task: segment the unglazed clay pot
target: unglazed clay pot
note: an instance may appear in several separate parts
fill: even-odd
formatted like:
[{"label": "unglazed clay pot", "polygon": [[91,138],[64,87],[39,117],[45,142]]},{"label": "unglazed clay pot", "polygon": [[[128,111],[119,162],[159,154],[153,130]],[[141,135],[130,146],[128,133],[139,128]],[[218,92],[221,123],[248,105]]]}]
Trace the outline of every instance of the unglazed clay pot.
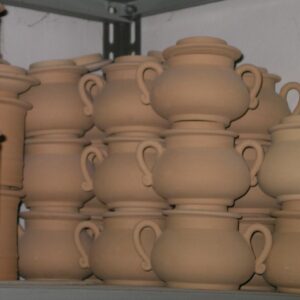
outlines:
[{"label": "unglazed clay pot", "polygon": [[[80,214],[39,212],[22,212],[21,217],[25,219],[25,230],[21,232],[19,239],[19,271],[21,276],[28,280],[35,280],[66,281],[81,280],[92,274],[89,268],[82,269],[79,265],[78,261],[80,257],[75,244],[74,237],[74,230],[79,223],[86,218]],[[92,240],[86,232],[82,231],[80,235],[80,239],[84,249],[88,250],[91,246]],[[91,226],[98,228],[93,223]]]},{"label": "unglazed clay pot", "polygon": [[[262,224],[269,229],[269,231],[273,234],[274,228],[275,219],[270,217],[252,217],[250,213],[249,216],[245,215],[239,221],[239,230],[243,235],[248,229],[248,228],[257,223]],[[275,287],[271,285],[264,279],[264,275],[256,274],[245,284],[241,286],[241,290],[254,291],[274,291]],[[265,243],[264,239],[264,235],[260,232],[255,232],[252,237],[251,241],[253,250],[256,258],[262,253]]]},{"label": "unglazed clay pot", "polygon": [[[78,263],[84,268],[91,267],[96,276],[104,280],[104,284],[113,285],[140,286],[161,286],[165,284],[157,277],[153,271],[144,270],[142,266],[142,260],[136,250],[137,245],[133,235],[137,226],[142,220],[149,219],[159,228],[163,228],[164,223],[164,219],[161,213],[133,212],[110,212],[105,215],[104,222],[104,230],[94,242],[90,250],[89,255],[83,248],[78,236],[82,229],[90,228],[90,222],[84,222],[78,225],[75,232],[75,238],[81,257]],[[140,238],[147,254],[151,253],[155,240],[155,235],[151,229],[147,228],[140,231]]]},{"label": "unglazed clay pot", "polygon": [[90,72],[94,72],[102,69],[103,67],[112,62],[109,60],[104,60],[102,55],[99,53],[95,53],[93,54],[85,55],[74,58],[73,61],[74,61],[76,65],[84,67]]},{"label": "unglazed clay pot", "polygon": [[[208,210],[221,210],[226,211],[228,206],[232,205],[234,200],[245,193],[248,189],[250,185],[256,185],[256,174],[263,160],[263,151],[260,145],[254,141],[246,141],[242,143],[234,148],[234,140],[235,134],[231,132],[223,130],[200,130],[175,129],[164,132],[165,140],[165,148],[157,141],[150,140],[142,142],[137,149],[137,160],[143,175],[142,180],[145,186],[152,186],[159,195],[168,200],[169,204],[176,205],[177,208],[198,208]],[[250,171],[242,155],[245,149],[254,148],[257,155],[256,160]],[[148,148],[156,150],[157,154],[157,159],[152,169],[145,160],[144,153]]]},{"label": "unglazed clay pot", "polygon": [[[272,144],[266,155],[263,163],[259,172],[259,183],[264,192],[277,198],[282,205],[282,209],[287,210],[300,210],[300,184],[300,175],[299,171],[300,167],[300,115],[293,115],[285,118],[281,124],[271,128]],[[300,105],[298,104],[297,111]]]},{"label": "unglazed clay pot", "polygon": [[[167,217],[165,229],[163,233],[154,221],[148,220],[143,221],[136,226],[134,234],[134,239],[138,245],[137,250],[143,260],[142,268],[147,271],[153,270],[162,280],[166,282],[168,287],[216,290],[237,290],[241,284],[248,280],[254,273],[261,274],[265,271],[265,267],[264,262],[270,250],[272,243],[272,237],[270,231],[264,226],[260,224],[253,224],[242,236],[238,231],[238,215],[222,212],[204,212],[188,210],[175,210],[171,211],[166,211]],[[151,259],[145,251],[140,239],[140,232],[146,228],[152,228],[158,238],[151,253]],[[253,233],[260,231],[265,236],[265,243],[264,248],[259,257],[255,258],[251,248],[250,241]]]},{"label": "unglazed clay pot", "polygon": [[[82,160],[83,167],[86,163],[86,169],[84,170],[85,180],[82,185],[83,189],[88,191],[93,190],[97,198],[105,203],[110,209],[114,208],[121,209],[129,209],[138,208],[154,210],[160,210],[167,207],[166,201],[154,192],[152,187],[144,185],[141,180],[142,174],[136,159],[136,152],[138,145],[146,138],[140,137],[135,137],[115,136],[106,139],[105,141],[108,145],[108,154],[104,161],[100,164],[96,165],[93,176],[90,175],[88,169],[88,158],[94,157],[96,163],[102,161],[105,156],[100,150],[94,146],[87,147],[82,156]],[[146,154],[147,163],[153,165],[156,155],[151,148]]]},{"label": "unglazed clay pot", "polygon": [[28,115],[26,122],[26,136],[30,137],[33,132],[43,130],[75,130],[77,135],[81,135],[92,126],[92,118],[86,114],[84,109],[85,105],[79,94],[78,86],[81,76],[88,71],[83,67],[78,66],[71,60],[55,60],[51,61],[45,61],[32,64],[29,73],[40,81],[41,85],[32,89],[21,96],[22,100],[26,101],[32,104],[34,108]]},{"label": "unglazed clay pot", "polygon": [[23,193],[19,191],[5,190],[1,189],[0,192],[0,280],[6,281],[11,280],[17,280],[17,263],[18,259],[17,248],[17,226],[18,210],[20,199],[23,195]]},{"label": "unglazed clay pot", "polygon": [[[241,214],[253,214],[263,216],[269,216],[272,211],[280,208],[277,200],[269,195],[263,192],[259,184],[249,189],[246,194],[239,198],[234,202],[234,206],[229,210]],[[261,134],[241,134],[237,140],[236,138],[236,144],[242,143],[246,140],[254,140],[261,145],[264,150],[264,153],[266,153],[271,144],[269,136]],[[255,162],[256,158],[256,154],[254,149],[248,148],[244,153],[244,157],[249,167],[251,168]]]},{"label": "unglazed clay pot", "polygon": [[[127,131],[135,131],[138,129],[151,130],[158,133],[161,129],[168,127],[168,123],[154,112],[152,107],[143,103],[138,86],[138,82],[140,79],[137,74],[138,67],[144,62],[156,62],[156,58],[144,56],[122,56],[117,58],[113,64],[106,66],[103,70],[106,76],[106,83],[101,77],[91,74],[85,75],[80,82],[80,93],[85,102],[85,112],[90,115],[93,115],[95,125],[109,134],[113,133],[121,128],[126,127]],[[150,70],[145,74],[147,87],[151,85],[156,75],[154,71]],[[100,91],[99,95],[93,98],[90,92],[92,85],[96,85]]]},{"label": "unglazed clay pot", "polygon": [[300,294],[300,262],[299,258],[300,244],[300,216],[299,212],[287,211],[278,211],[274,213],[274,217],[276,217],[275,230],[273,236],[273,246],[266,263],[267,267],[267,271],[264,276],[272,284],[277,287],[277,291],[283,292]]},{"label": "unglazed clay pot", "polygon": [[[274,85],[282,79],[278,75],[270,74],[265,68],[260,68],[263,78],[263,83],[258,95],[259,103],[256,109],[247,111],[246,113],[237,120],[231,123],[230,129],[236,132],[245,134],[246,133],[256,133],[268,135],[270,128],[280,123],[282,119],[290,114],[290,112],[286,98],[289,91],[296,88],[292,82],[284,85],[279,94],[276,93]],[[251,74],[244,74],[244,81],[249,89],[253,86],[254,76]]]},{"label": "unglazed clay pot", "polygon": [[91,198],[93,193],[82,190],[81,185],[84,178],[82,173],[81,156],[84,147],[87,143],[85,139],[70,138],[68,139],[31,139],[26,142],[24,177],[24,188],[26,195],[24,201],[27,207],[34,209],[36,206],[39,210],[71,211],[75,211],[84,204],[83,203]]},{"label": "unglazed clay pot", "polygon": [[24,92],[32,86],[38,84],[38,81],[27,75],[26,71],[20,68],[9,65],[0,64],[0,123],[1,133],[4,137],[4,140],[1,144],[0,186],[4,187],[21,188],[23,180],[23,153],[25,117],[28,110],[32,108],[31,104],[18,101],[18,95],[23,92]]},{"label": "unglazed clay pot", "polygon": [[[154,110],[161,116],[171,122],[194,120],[203,121],[212,121],[228,126],[229,122],[238,118],[249,108],[254,109],[258,104],[257,95],[260,89],[262,80],[261,73],[255,66],[249,65],[244,65],[234,69],[235,61],[240,58],[241,52],[237,49],[228,45],[224,40],[211,37],[194,37],[179,40],[176,45],[166,49],[163,53],[166,60],[166,66],[164,70],[160,64],[153,62],[146,62],[140,65],[137,72],[138,84],[141,91],[141,95],[142,99],[145,104],[151,104]],[[154,82],[152,88],[148,87],[143,80],[143,74],[150,69],[161,75]],[[241,75],[247,72],[251,72],[255,79],[254,84],[249,93]],[[201,121],[197,126],[201,126]]]}]

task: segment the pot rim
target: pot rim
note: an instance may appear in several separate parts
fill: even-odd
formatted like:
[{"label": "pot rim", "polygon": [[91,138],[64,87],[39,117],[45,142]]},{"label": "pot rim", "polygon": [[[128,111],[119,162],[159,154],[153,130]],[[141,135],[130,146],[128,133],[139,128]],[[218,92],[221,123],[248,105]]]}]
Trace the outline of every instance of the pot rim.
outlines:
[{"label": "pot rim", "polygon": [[19,213],[19,216],[24,219],[40,219],[40,218],[53,220],[60,219],[80,220],[88,220],[89,218],[79,213],[56,212],[38,211],[24,211]]},{"label": "pot rim", "polygon": [[227,130],[223,129],[203,129],[193,128],[189,129],[181,128],[183,129],[177,128],[179,129],[170,129],[164,130],[161,134],[162,137],[165,137],[177,135],[183,135],[187,134],[192,135],[210,135],[208,136],[214,135],[229,136],[234,138],[238,136],[238,134],[232,131]]},{"label": "pot rim", "polygon": [[22,198],[26,195],[25,194],[23,190],[5,190],[0,188],[0,197],[1,195],[6,196],[13,197]]},{"label": "pot rim", "polygon": [[[2,72],[0,69],[0,78],[16,80],[17,81],[21,81],[25,82],[31,86],[35,86],[40,84],[40,81],[36,78],[32,77],[34,76],[23,74],[25,75],[19,74],[6,72]],[[24,92],[23,90],[21,93]]]},{"label": "pot rim", "polygon": [[106,135],[112,135],[120,133],[137,133],[137,132],[142,134],[145,133],[150,133],[159,135],[162,130],[164,130],[164,127],[152,126],[135,125],[131,126],[130,125],[126,126],[117,126],[109,127],[109,128],[105,130]]},{"label": "pot rim", "polygon": [[27,139],[25,142],[26,145],[35,144],[61,144],[68,143],[73,144],[71,143],[78,144],[87,145],[90,143],[87,139],[83,138],[52,138],[54,139],[48,138],[29,138],[31,139]]},{"label": "pot rim", "polygon": [[40,136],[49,136],[48,139],[53,138],[50,136],[55,135],[66,135],[76,136],[80,135],[81,132],[82,134],[82,130],[70,129],[46,129],[42,130],[34,130],[26,132],[26,138],[36,138]]},{"label": "pot rim", "polygon": [[[270,130],[271,134],[272,134],[278,131],[282,130],[291,129],[291,130],[294,129],[300,129],[300,118],[298,122],[286,123],[282,123],[278,125],[273,126]],[[300,117],[300,116],[294,116],[296,119],[297,121],[297,117]],[[290,116],[286,118],[289,118],[293,115]]]},{"label": "pot rim", "polygon": [[267,134],[253,133],[242,133],[237,135],[239,140],[244,140],[248,139],[255,140],[262,144],[266,145],[270,145],[271,143],[271,136]]},{"label": "pot rim", "polygon": [[236,219],[240,219],[242,215],[238,214],[229,212],[209,211],[200,211],[184,209],[177,209],[179,210],[174,209],[172,210],[165,210],[164,209],[163,214],[167,216],[174,215],[184,215],[201,216],[216,217],[223,218]]},{"label": "pot rim", "polygon": [[103,216],[104,218],[121,217],[135,217],[133,216],[140,217],[138,216],[147,217],[163,217],[163,212],[157,212],[151,211],[153,212],[148,211],[144,211],[140,210],[141,211],[110,211],[106,212]]},{"label": "pot rim", "polygon": [[276,218],[289,218],[300,219],[300,211],[284,211],[274,210],[273,212],[272,210],[271,216],[275,217]]},{"label": "pot rim", "polygon": [[112,137],[107,137],[103,139],[103,141],[106,145],[107,142],[107,144],[119,142],[139,142],[152,140],[162,142],[162,139],[158,137],[144,136],[146,137],[130,136],[110,136]]},{"label": "pot rim", "polygon": [[17,99],[16,98],[4,97],[1,96],[0,98],[0,102],[10,105],[18,106],[27,109],[25,110],[29,110],[33,108],[33,105],[30,103],[26,101]]}]

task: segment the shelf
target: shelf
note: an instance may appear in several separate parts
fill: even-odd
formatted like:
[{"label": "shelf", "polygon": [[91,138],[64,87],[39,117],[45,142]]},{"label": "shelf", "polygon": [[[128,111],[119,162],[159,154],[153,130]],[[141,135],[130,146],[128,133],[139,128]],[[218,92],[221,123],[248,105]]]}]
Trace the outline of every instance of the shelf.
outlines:
[{"label": "shelf", "polygon": [[[147,16],[160,13],[201,5],[214,2],[225,1],[223,0],[113,0],[37,0],[2,0],[1,2],[4,4],[37,10],[52,13],[67,15],[90,20],[101,21],[112,21],[129,22],[124,16],[130,17],[141,16]],[[115,8],[115,12],[113,14],[109,13],[109,7]]]},{"label": "shelf", "polygon": [[89,285],[82,283],[74,283],[62,284],[20,281],[14,282],[4,282],[0,283],[0,299],[10,300],[97,300],[101,299],[106,300],[122,300],[126,299],[135,300],[288,300],[299,299],[299,295],[293,295],[277,293],[265,293],[233,291],[229,292],[202,291],[164,288],[153,288],[119,287],[96,285]]}]

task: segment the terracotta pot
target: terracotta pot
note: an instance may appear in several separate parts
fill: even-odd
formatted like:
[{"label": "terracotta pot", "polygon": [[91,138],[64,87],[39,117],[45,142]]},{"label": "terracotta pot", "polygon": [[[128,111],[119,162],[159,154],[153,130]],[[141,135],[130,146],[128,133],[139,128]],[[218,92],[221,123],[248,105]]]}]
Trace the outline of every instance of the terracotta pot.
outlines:
[{"label": "terracotta pot", "polygon": [[17,224],[18,210],[20,199],[23,195],[23,193],[19,191],[0,190],[0,280],[6,281],[11,280],[17,280],[17,263],[18,259],[17,250]]},{"label": "terracotta pot", "polygon": [[[77,280],[81,280],[91,275],[90,268],[82,269],[78,262],[80,256],[77,250],[74,239],[74,231],[76,227],[85,217],[79,214],[56,213],[42,212],[22,212],[21,217],[25,219],[25,229],[19,238],[19,270],[22,277],[29,280],[72,281]],[[91,246],[92,240],[86,232],[82,231],[80,235],[81,242],[84,249],[88,250]],[[97,227],[92,224],[91,226]]]},{"label": "terracotta pot", "polygon": [[93,194],[85,191],[81,189],[81,184],[84,179],[82,172],[81,159],[82,152],[87,141],[83,139],[32,139],[26,141],[26,150],[24,174],[24,188],[26,195],[24,200],[27,207],[32,209],[60,211],[77,211],[83,204],[83,203],[91,198]]},{"label": "terracotta pot", "polygon": [[[135,213],[121,212],[110,212],[105,215],[104,222],[104,229],[98,238],[94,241],[89,254],[84,250],[78,237],[82,229],[90,228],[90,222],[84,222],[76,227],[75,239],[81,256],[80,262],[81,267],[86,268],[90,266],[96,276],[104,280],[104,284],[113,285],[140,286],[161,286],[165,284],[151,271],[145,271],[142,266],[142,261],[135,249],[137,243],[133,238],[133,234],[137,226],[142,220],[149,219],[159,228],[163,228],[164,220],[161,213],[155,213],[139,212]],[[150,228],[144,228],[139,234],[147,253],[150,253],[154,244],[155,236]]]},{"label": "terracotta pot", "polygon": [[267,271],[264,276],[272,284],[277,287],[277,290],[281,292],[293,293],[300,294],[300,262],[299,258],[300,244],[300,216],[298,212],[286,211],[279,211],[273,214],[276,218],[275,229],[273,236],[273,246],[266,263],[267,267]]},{"label": "terracotta pot", "polygon": [[[260,224],[255,224],[248,228],[243,237],[238,231],[238,216],[233,214],[221,212],[204,212],[177,210],[166,211],[167,216],[166,227],[163,233],[154,221],[148,220],[143,221],[137,225],[134,234],[134,238],[138,246],[137,250],[143,260],[142,268],[147,271],[153,270],[162,280],[166,282],[168,287],[183,288],[189,288],[213,290],[237,290],[241,284],[248,280],[254,273],[261,274],[265,271],[265,267],[264,262],[270,250],[272,243],[272,237],[270,231],[264,226]],[[140,239],[140,232],[146,228],[152,228],[158,238],[151,253],[151,261],[148,253],[146,253]],[[265,244],[264,249],[259,257],[255,258],[251,248],[250,241],[253,233],[259,231],[265,236]]]},{"label": "terracotta pot", "polygon": [[[156,132],[168,126],[168,123],[155,113],[150,105],[145,105],[142,101],[138,86],[137,68],[143,63],[148,61],[155,62],[155,58],[144,56],[122,56],[117,58],[113,64],[106,66],[103,70],[106,76],[106,82],[100,77],[95,75],[89,74],[83,77],[80,82],[80,93],[85,102],[85,112],[93,116],[95,124],[99,129],[104,130],[107,134],[111,134],[125,126],[130,131],[135,131],[138,129],[147,129]],[[100,91],[99,95],[93,99],[89,92],[92,85],[96,85]],[[146,75],[146,83],[150,86],[155,76],[155,72],[150,70]]]},{"label": "terracotta pot", "polygon": [[[228,206],[232,205],[234,200],[245,193],[248,189],[250,185],[256,185],[256,174],[263,160],[263,151],[260,145],[254,141],[246,141],[234,148],[234,140],[235,134],[231,132],[223,130],[195,130],[177,129],[167,131],[163,134],[165,137],[165,148],[157,141],[150,140],[142,142],[137,149],[137,160],[143,175],[142,180],[145,186],[153,186],[154,190],[171,204],[179,208],[197,208],[207,210],[221,210],[226,211]],[[245,149],[249,148],[254,148],[257,154],[256,160],[250,171],[242,155]],[[154,149],[157,153],[157,158],[153,168],[145,161],[144,152],[150,148]]]},{"label": "terracotta pot", "polygon": [[[281,79],[279,76],[268,73],[267,69],[260,68],[263,78],[263,83],[258,95],[259,103],[258,107],[254,110],[250,110],[237,120],[231,123],[230,128],[232,130],[239,133],[250,133],[269,134],[269,129],[279,123],[282,119],[290,114],[288,103],[286,98],[289,91],[295,88],[293,83],[288,83],[283,86],[279,94],[276,93],[275,86]],[[244,74],[244,80],[248,88],[251,88],[255,77],[251,74]]]},{"label": "terracotta pot", "polygon": [[299,116],[294,116],[288,117],[283,120],[282,124],[276,126],[271,129],[272,144],[265,157],[259,173],[259,183],[264,192],[272,196],[277,198],[282,205],[282,209],[287,210],[300,210],[300,188],[299,184],[300,176],[299,170],[300,166],[300,121]]},{"label": "terracotta pot", "polygon": [[[275,220],[274,218],[266,217],[252,217],[249,213],[249,216],[243,216],[239,221],[239,230],[243,235],[248,229],[248,228],[257,223],[262,224],[269,229],[270,232],[273,233]],[[241,290],[254,291],[274,291],[276,288],[271,285],[264,279],[264,275],[254,274],[252,278],[245,284],[241,286]],[[255,232],[252,237],[251,241],[253,250],[256,258],[263,252],[265,242],[264,239],[264,235],[260,232]]]},{"label": "terracotta pot", "polygon": [[99,53],[95,53],[93,54],[85,55],[74,58],[73,61],[74,61],[76,65],[84,67],[90,72],[94,72],[100,70],[106,65],[110,64],[111,62],[111,60],[104,60],[102,55]]},{"label": "terracotta pot", "polygon": [[[141,209],[160,210],[167,207],[166,201],[156,194],[152,188],[143,184],[141,180],[142,173],[138,165],[136,158],[136,151],[139,143],[145,139],[141,137],[127,137],[123,136],[119,137],[109,137],[105,141],[108,145],[108,155],[103,162],[104,156],[100,150],[94,146],[87,147],[84,151],[82,158],[86,163],[86,169],[84,170],[85,180],[82,185],[83,189],[89,191],[93,189],[97,198],[102,201],[111,209]],[[88,164],[88,157],[93,157],[96,163],[103,161],[97,164],[93,176],[89,175]],[[154,151],[150,150],[146,155],[148,163],[153,164],[156,155]]]},{"label": "terracotta pot", "polygon": [[24,92],[32,86],[38,84],[38,81],[27,75],[26,71],[20,68],[9,65],[1,64],[0,67],[0,123],[1,133],[4,137],[4,140],[1,144],[0,186],[4,187],[21,188],[23,180],[23,159],[24,127],[26,113],[31,107],[30,103],[25,103],[18,101],[18,95],[23,92]]},{"label": "terracotta pot", "polygon": [[[261,73],[255,66],[249,65],[243,65],[234,70],[234,63],[241,57],[241,52],[237,49],[228,45],[225,41],[217,38],[209,37],[195,37],[179,40],[176,45],[166,49],[163,53],[166,63],[165,71],[160,64],[153,62],[146,62],[140,65],[137,72],[138,84],[141,91],[141,95],[142,99],[145,104],[151,104],[154,110],[161,116],[171,122],[194,120],[212,122],[217,122],[223,125],[229,125],[230,121],[235,120],[245,113],[248,108],[253,109],[258,105],[257,95],[260,89],[262,80]],[[143,80],[143,74],[148,70],[153,70],[160,75],[154,82],[152,88],[148,87]],[[255,78],[255,82],[249,93],[242,77],[245,72],[251,72]],[[198,127],[202,124],[198,122]]]},{"label": "terracotta pot", "polygon": [[[233,212],[240,213],[240,214],[249,213],[262,216],[269,216],[274,209],[279,209],[279,205],[276,199],[268,195],[262,191],[259,184],[255,185],[257,186],[252,187],[248,190],[246,194],[239,198],[234,202],[234,206],[229,209]],[[236,145],[242,143],[246,140],[254,140],[261,145],[264,150],[266,154],[271,143],[269,135],[255,134],[241,134],[236,141]],[[245,150],[244,157],[249,167],[251,168],[255,162],[256,158],[256,152],[250,148]]]},{"label": "terracotta pot", "polygon": [[22,100],[30,102],[34,108],[28,115],[26,122],[26,136],[31,136],[33,131],[48,130],[75,130],[78,136],[81,135],[92,126],[92,118],[86,114],[84,109],[85,105],[79,94],[78,86],[81,76],[88,71],[84,67],[76,66],[72,60],[54,60],[52,61],[45,61],[36,63],[31,65],[29,73],[41,82],[40,86],[33,88],[22,96]]}]

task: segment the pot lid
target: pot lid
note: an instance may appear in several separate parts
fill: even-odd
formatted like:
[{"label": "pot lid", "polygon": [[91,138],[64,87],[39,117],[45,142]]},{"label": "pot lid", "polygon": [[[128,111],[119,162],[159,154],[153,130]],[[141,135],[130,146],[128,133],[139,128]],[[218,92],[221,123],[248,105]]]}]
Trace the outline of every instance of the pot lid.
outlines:
[{"label": "pot lid", "polygon": [[180,55],[197,54],[210,54],[226,56],[234,60],[235,61],[240,58],[242,54],[240,50],[227,44],[225,40],[218,38],[214,37],[200,36],[195,37],[190,37],[182,39],[177,42],[175,46],[172,46],[164,50],[163,53],[164,58],[167,60],[174,56]]},{"label": "pot lid", "polygon": [[111,60],[105,60],[101,54],[99,53],[95,53],[93,54],[85,55],[78,57],[74,58],[73,61],[74,61],[76,65],[85,67],[89,72],[93,72],[99,70],[103,67],[111,63]]}]

